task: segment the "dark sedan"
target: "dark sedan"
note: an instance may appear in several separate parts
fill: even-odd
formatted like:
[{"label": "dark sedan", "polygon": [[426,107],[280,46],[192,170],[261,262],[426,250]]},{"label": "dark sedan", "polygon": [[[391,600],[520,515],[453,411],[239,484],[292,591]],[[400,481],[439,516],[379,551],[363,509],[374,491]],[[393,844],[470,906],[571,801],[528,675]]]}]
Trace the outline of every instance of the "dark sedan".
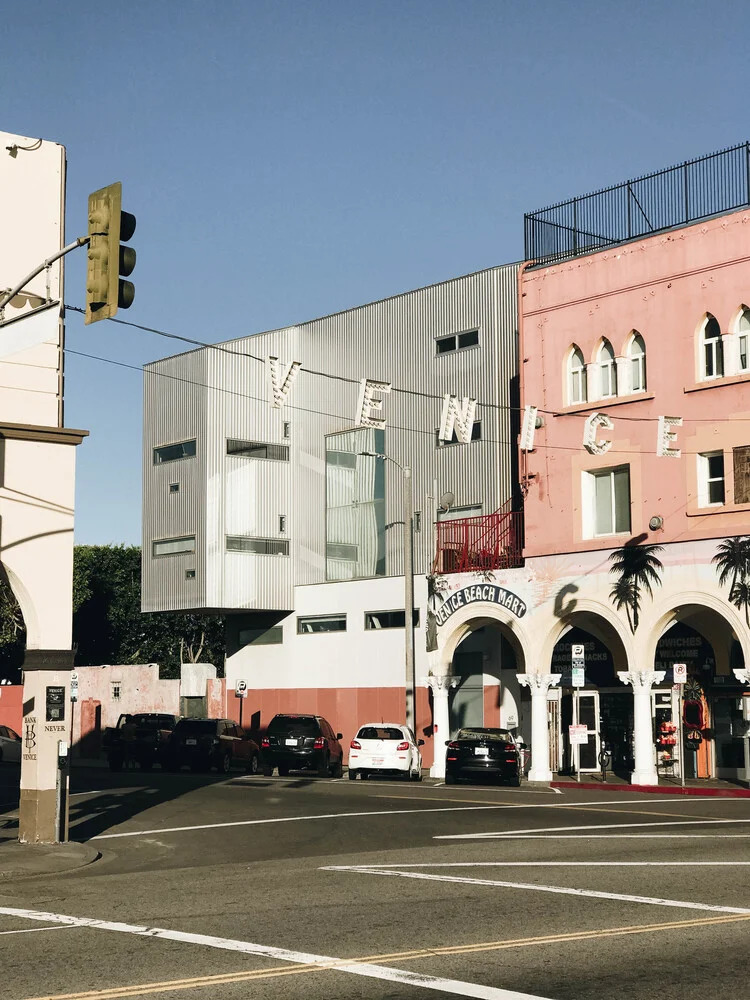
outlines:
[{"label": "dark sedan", "polygon": [[230,719],[203,719],[183,718],[177,723],[170,740],[170,762],[172,767],[179,770],[185,763],[194,771],[215,769],[221,773],[229,773],[233,765],[244,767],[251,775],[259,772],[259,747],[242,729]]},{"label": "dark sedan", "polygon": [[518,742],[508,730],[496,728],[479,728],[473,727],[459,730],[454,739],[447,742],[446,763],[446,784],[453,784],[459,779],[469,779],[481,776],[493,776],[507,781],[514,786],[520,786],[523,774],[523,763],[521,751],[525,749],[525,744]]}]

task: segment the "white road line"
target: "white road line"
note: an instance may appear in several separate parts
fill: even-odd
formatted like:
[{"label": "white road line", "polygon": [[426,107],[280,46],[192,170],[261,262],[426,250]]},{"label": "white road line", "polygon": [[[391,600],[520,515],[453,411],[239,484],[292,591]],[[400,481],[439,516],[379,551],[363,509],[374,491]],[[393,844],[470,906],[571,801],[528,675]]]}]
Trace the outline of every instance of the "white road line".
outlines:
[{"label": "white road line", "polygon": [[645,867],[653,866],[662,867],[692,867],[750,866],[750,861],[689,861],[679,860],[657,861],[481,861],[430,863],[378,864],[355,866],[324,866],[318,870],[341,871],[356,871],[371,872],[375,869],[382,870],[393,870],[427,868],[465,868],[488,867]]},{"label": "white road line", "polygon": [[563,794],[562,790],[558,788],[554,787],[551,790],[556,794],[561,795]]},{"label": "white road line", "polygon": [[[558,841],[564,839],[579,840],[602,839],[610,840],[617,839],[647,839],[653,841],[657,840],[684,839],[688,840],[705,839],[719,839],[723,840],[740,839],[750,839],[750,834],[612,834],[568,834],[516,835],[507,834],[497,839],[508,840],[553,840]],[[432,838],[436,839],[448,839],[446,838]]]},{"label": "white road line", "polygon": [[523,830],[501,831],[482,833],[443,835],[435,835],[432,839],[471,840],[504,839],[512,836],[580,831],[614,829],[622,829],[640,827],[659,827],[688,825],[750,823],[750,819],[697,819],[650,822],[582,825],[546,828],[532,828]]},{"label": "white road line", "polygon": [[504,989],[437,977],[366,963],[358,963],[332,957],[301,952],[237,940],[151,927],[7,907],[0,907],[0,914],[47,922],[54,922],[68,926],[86,927],[210,947],[297,964],[311,964],[324,969],[410,985],[479,1000],[549,1000],[549,998]]},{"label": "white road line", "polygon": [[68,925],[61,925],[56,925],[48,926],[37,928],[27,928],[4,931],[0,931],[0,936],[31,933],[57,930],[68,929]]},{"label": "white road line", "polygon": [[577,896],[689,909],[711,912],[742,914],[750,914],[750,909],[699,903],[691,901],[682,901],[651,897],[556,886],[544,886],[544,885],[443,875],[436,875],[420,872],[393,870],[372,867],[368,868],[352,866],[348,868],[342,866],[336,870],[365,874],[444,882],[448,882],[534,891]]},{"label": "white road line", "polygon": [[[433,807],[391,810],[367,811],[309,815],[249,820],[130,831],[98,835],[90,839],[95,840],[145,836],[149,835],[235,827],[328,819],[452,812],[468,812],[494,810],[554,809],[562,808],[567,809],[585,803],[554,803],[493,804],[472,806]],[[673,798],[668,799],[636,800],[639,805],[649,805],[667,802],[674,805]],[[602,805],[623,804],[619,797],[594,803],[586,803],[586,807]],[[549,832],[560,829],[585,829],[589,827],[552,828],[529,832]],[[491,837],[499,835],[491,833],[475,835],[457,835],[468,837]],[[720,802],[744,801],[739,799],[727,799]],[[712,805],[718,800],[710,799]],[[527,832],[515,830],[511,833]]]}]

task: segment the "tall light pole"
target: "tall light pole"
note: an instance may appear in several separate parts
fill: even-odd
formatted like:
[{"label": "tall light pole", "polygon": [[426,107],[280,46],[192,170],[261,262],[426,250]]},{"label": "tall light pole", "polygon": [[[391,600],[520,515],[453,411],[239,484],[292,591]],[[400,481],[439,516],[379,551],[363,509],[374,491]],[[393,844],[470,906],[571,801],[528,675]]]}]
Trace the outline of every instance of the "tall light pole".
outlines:
[{"label": "tall light pole", "polygon": [[414,629],[414,566],[413,515],[413,486],[412,471],[410,467],[402,465],[384,454],[360,451],[360,455],[390,462],[400,469],[403,475],[403,547],[405,622],[405,663],[406,725],[416,734],[416,691]]}]

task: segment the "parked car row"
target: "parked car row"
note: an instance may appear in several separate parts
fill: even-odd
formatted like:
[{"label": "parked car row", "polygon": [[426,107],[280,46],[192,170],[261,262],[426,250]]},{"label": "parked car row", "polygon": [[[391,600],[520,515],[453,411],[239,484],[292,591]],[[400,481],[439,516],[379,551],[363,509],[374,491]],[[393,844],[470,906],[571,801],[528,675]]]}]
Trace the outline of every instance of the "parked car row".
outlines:
[{"label": "parked car row", "polygon": [[0,762],[20,763],[21,757],[21,737],[11,728],[7,726],[0,726]]},{"label": "parked car row", "polygon": [[452,784],[461,779],[490,776],[506,780],[514,787],[520,786],[524,774],[526,745],[516,739],[509,730],[497,728],[472,727],[460,729],[453,740],[446,741],[446,784]]}]

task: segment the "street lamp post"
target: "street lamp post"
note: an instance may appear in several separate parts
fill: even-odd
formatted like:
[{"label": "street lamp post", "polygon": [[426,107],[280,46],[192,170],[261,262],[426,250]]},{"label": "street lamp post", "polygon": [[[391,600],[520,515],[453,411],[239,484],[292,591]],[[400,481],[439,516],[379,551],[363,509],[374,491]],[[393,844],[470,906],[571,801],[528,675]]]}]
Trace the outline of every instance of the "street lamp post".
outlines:
[{"label": "street lamp post", "polygon": [[400,469],[403,475],[403,547],[405,622],[405,679],[406,701],[406,724],[412,732],[416,733],[416,690],[414,628],[414,565],[413,520],[413,486],[412,471],[410,467],[402,465],[384,454],[360,451],[361,455],[390,462]]}]

